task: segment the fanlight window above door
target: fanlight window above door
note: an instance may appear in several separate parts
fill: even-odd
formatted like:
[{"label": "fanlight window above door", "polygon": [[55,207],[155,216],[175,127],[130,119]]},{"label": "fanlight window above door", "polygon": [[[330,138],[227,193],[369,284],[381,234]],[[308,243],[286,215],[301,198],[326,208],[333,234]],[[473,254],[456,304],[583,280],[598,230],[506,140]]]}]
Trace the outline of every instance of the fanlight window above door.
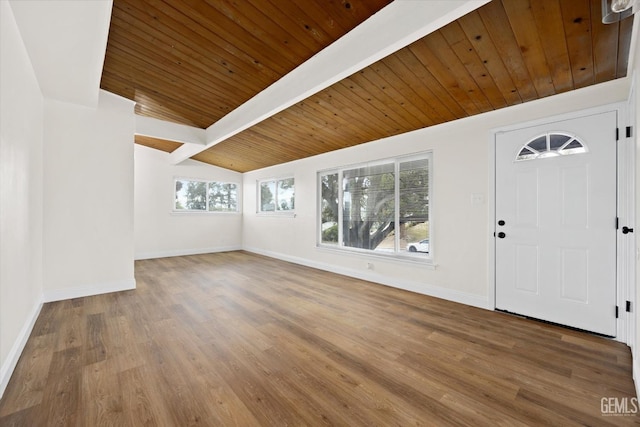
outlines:
[{"label": "fanlight window above door", "polygon": [[568,155],[584,153],[588,151],[586,145],[574,135],[560,132],[551,132],[535,137],[525,144],[519,152],[515,160],[518,161],[547,158],[563,155]]}]

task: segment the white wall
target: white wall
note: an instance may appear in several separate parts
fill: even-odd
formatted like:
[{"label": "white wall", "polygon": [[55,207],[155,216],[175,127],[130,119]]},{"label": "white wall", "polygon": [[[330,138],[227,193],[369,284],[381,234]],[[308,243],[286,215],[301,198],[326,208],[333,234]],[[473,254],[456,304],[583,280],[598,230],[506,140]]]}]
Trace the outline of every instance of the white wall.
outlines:
[{"label": "white wall", "polygon": [[[478,306],[492,308],[488,261],[493,239],[493,219],[489,219],[490,205],[490,174],[489,165],[491,129],[595,106],[626,100],[629,88],[629,79],[624,79],[477,116],[294,162],[244,174],[244,208],[243,247],[248,250],[300,263],[343,273],[398,287]],[[434,169],[431,236],[434,246],[436,269],[431,269],[411,263],[316,248],[317,171],[359,162],[418,152],[432,149]],[[294,174],[296,187],[296,217],[269,217],[256,214],[256,181],[261,179]],[[484,205],[475,205],[470,201],[473,194],[485,196]],[[367,261],[374,263],[374,271],[366,270]]]},{"label": "white wall", "polygon": [[42,304],[42,231],[43,225],[42,184],[43,99],[27,53],[24,46],[9,3],[0,0],[0,255],[0,398],[3,393],[37,315]]},{"label": "white wall", "polygon": [[135,259],[141,259],[235,250],[241,249],[242,221],[242,213],[172,213],[174,197],[173,189],[175,177],[211,180],[236,183],[241,192],[242,174],[191,160],[186,161],[178,165],[172,165],[169,160],[169,154],[164,152],[143,146],[135,145]]},{"label": "white wall", "polygon": [[133,155],[135,120],[132,102],[104,91],[100,91],[98,107],[94,109],[52,100],[45,100],[44,115],[44,281],[45,300],[49,301],[135,288],[133,257],[134,250],[133,227]]}]

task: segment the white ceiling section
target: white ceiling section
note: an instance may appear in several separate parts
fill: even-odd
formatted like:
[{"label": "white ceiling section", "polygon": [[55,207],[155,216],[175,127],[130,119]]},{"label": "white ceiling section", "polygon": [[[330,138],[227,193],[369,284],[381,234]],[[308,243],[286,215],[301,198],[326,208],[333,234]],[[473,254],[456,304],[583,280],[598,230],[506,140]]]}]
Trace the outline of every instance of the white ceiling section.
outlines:
[{"label": "white ceiling section", "polygon": [[206,146],[186,144],[171,153],[171,163],[177,164],[318,92],[400,49],[485,4],[491,0],[456,1],[452,0],[396,0],[390,4],[332,44],[263,91],[207,128],[207,142]]},{"label": "white ceiling section", "polygon": [[98,102],[99,88],[108,36],[112,5],[112,0],[95,0],[91,1],[69,0],[9,0],[23,40],[44,97],[95,108]]}]

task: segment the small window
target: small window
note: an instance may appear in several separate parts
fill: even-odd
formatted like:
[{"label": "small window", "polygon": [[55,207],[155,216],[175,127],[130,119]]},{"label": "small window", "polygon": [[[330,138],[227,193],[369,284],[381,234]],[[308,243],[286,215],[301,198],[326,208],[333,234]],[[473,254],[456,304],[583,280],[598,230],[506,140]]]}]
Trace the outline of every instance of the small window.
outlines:
[{"label": "small window", "polygon": [[295,210],[295,182],[293,177],[283,178],[260,181],[258,184],[258,203],[259,201],[258,211],[262,213],[281,212],[291,212]]},{"label": "small window", "polygon": [[586,145],[583,143],[574,135],[566,133],[548,133],[534,138],[522,147],[517,156],[515,161],[519,161],[554,157],[562,155],[568,155],[584,153],[588,151]]},{"label": "small window", "polygon": [[237,184],[211,181],[184,179],[175,179],[174,184],[174,211],[179,212],[238,212],[238,197]]}]

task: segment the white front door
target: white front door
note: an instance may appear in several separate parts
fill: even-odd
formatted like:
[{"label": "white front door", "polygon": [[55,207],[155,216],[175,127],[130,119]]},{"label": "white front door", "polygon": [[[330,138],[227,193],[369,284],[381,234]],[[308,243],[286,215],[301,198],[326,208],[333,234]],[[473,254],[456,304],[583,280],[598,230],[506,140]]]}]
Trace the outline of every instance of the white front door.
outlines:
[{"label": "white front door", "polygon": [[518,314],[612,336],[616,335],[616,139],[617,114],[613,111],[500,133],[496,137],[496,308]]}]

